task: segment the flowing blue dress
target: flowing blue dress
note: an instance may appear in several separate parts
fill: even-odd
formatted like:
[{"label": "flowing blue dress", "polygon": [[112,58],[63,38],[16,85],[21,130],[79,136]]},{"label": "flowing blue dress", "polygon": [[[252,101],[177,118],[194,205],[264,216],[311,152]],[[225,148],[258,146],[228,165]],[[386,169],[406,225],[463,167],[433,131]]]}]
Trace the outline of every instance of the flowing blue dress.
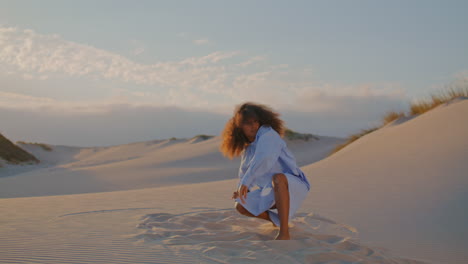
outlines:
[{"label": "flowing blue dress", "polygon": [[281,137],[272,127],[263,124],[258,130],[254,141],[242,152],[239,173],[239,180],[238,187],[245,185],[250,189],[243,204],[239,198],[236,198],[236,202],[241,204],[247,210],[251,213],[256,216],[268,210],[270,218],[278,227],[280,223],[276,209],[270,209],[275,203],[274,193],[272,181],[273,174],[282,173],[287,177],[290,201],[289,218],[291,220],[310,190],[310,184],[306,176],[298,166],[294,157]]}]

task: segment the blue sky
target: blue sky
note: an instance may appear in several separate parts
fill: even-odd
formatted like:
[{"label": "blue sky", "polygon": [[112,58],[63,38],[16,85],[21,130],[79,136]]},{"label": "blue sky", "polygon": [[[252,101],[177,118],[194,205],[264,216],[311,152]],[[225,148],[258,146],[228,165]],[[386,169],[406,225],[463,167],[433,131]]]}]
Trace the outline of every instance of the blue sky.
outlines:
[{"label": "blue sky", "polygon": [[376,124],[386,111],[405,109],[410,101],[422,98],[448,84],[468,78],[468,37],[466,33],[468,1],[343,1],[19,1],[0,1],[0,116],[3,124],[1,133],[14,140],[39,141],[53,144],[88,145],[106,145],[172,137],[191,137],[198,133],[219,134],[235,105],[245,101],[254,101],[270,105],[281,113],[288,126],[301,132],[343,137]]}]

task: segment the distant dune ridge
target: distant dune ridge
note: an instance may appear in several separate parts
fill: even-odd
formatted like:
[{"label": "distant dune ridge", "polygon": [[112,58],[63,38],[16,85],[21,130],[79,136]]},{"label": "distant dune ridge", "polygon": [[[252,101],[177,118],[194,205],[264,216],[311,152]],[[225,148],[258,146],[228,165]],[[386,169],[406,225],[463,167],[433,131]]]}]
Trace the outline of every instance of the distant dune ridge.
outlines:
[{"label": "distant dune ridge", "polygon": [[291,225],[292,241],[272,241],[277,231],[270,223],[241,216],[234,211],[230,196],[237,183],[239,159],[227,160],[219,152],[220,137],[199,135],[188,139],[158,140],[106,147],[82,148],[52,145],[52,152],[32,144],[20,145],[42,161],[39,165],[9,166],[0,169],[0,204],[2,212],[0,235],[0,262],[83,263],[109,262],[114,263],[273,263],[466,263],[468,243],[468,162],[468,119],[468,100],[461,98],[439,106],[419,116],[394,121],[358,139],[331,156],[326,157],[334,147],[345,139],[320,136],[311,137],[307,140],[285,139],[311,184],[311,191]]},{"label": "distant dune ridge", "polygon": [[39,163],[39,160],[33,155],[29,153],[13,143],[1,134],[0,135],[0,167],[2,167],[2,163],[17,164],[30,163],[28,164],[35,163]]},{"label": "distant dune ridge", "polygon": [[[3,179],[0,197],[37,196],[70,194],[109,191],[168,186],[187,183],[215,181],[237,178],[240,159],[230,160],[226,159],[219,151],[220,136],[198,135],[190,139],[182,138],[173,138],[162,140],[157,140],[105,147],[74,147],[49,145],[52,150],[47,150],[36,144],[20,144],[23,148],[37,157],[41,160],[41,164],[37,166],[11,166],[0,171],[5,176],[21,175],[21,177],[10,177]],[[305,165],[324,158],[336,144],[342,142],[341,138],[327,137],[317,137],[313,140],[301,138],[309,135],[294,132],[295,136],[291,141],[285,136],[286,141],[297,155],[298,165]],[[33,184],[29,184],[39,178],[43,179]]]}]

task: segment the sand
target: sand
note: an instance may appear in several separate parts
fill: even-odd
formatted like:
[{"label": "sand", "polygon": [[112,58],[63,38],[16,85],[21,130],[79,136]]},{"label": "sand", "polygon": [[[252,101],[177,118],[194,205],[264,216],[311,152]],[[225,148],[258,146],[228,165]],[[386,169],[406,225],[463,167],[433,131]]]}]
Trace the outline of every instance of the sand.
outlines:
[{"label": "sand", "polygon": [[9,166],[0,169],[0,263],[466,263],[468,243],[468,179],[467,175],[468,135],[468,100],[457,100],[414,118],[396,122],[365,136],[334,155],[326,157],[329,151],[343,139],[322,136],[318,141],[286,141],[312,184],[311,192],[291,224],[292,241],[272,241],[278,230],[267,222],[242,216],[234,211],[231,195],[237,183],[238,160],[226,160],[218,151],[219,137],[203,140],[191,139],[159,140],[108,147],[83,148],[64,146],[53,146],[51,153],[32,145],[22,146],[44,162],[34,166]]}]

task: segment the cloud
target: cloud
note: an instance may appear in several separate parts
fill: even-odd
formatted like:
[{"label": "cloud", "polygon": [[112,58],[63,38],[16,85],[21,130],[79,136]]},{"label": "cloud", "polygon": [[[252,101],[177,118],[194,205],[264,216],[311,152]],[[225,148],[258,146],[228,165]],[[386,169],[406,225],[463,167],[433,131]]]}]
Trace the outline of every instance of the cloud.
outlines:
[{"label": "cloud", "polygon": [[[98,146],[122,144],[132,142],[179,137],[189,138],[199,134],[219,135],[232,113],[234,105],[226,105],[226,113],[217,113],[213,107],[193,108],[190,104],[186,108],[170,106],[160,106],[128,103],[125,96],[104,102],[77,103],[71,102],[58,102],[50,98],[38,98],[26,95],[1,93],[0,98],[6,98],[5,101],[16,100],[12,105],[16,103],[27,102],[35,106],[30,108],[23,108],[5,107],[0,103],[0,119],[2,123],[1,133],[14,141],[20,140],[65,145],[88,146]],[[379,111],[396,102],[391,99],[382,95],[364,96],[357,96],[352,99],[324,93],[316,98],[330,100],[340,104],[344,108],[338,108],[328,112],[305,112],[277,105],[270,105],[280,113],[287,126],[296,131],[328,136],[337,136],[342,137],[372,126],[372,121],[380,120]],[[146,96],[144,93],[136,96]],[[313,104],[318,101],[307,102]],[[379,108],[380,104],[385,107]]]},{"label": "cloud", "polygon": [[[132,82],[136,84],[147,84],[162,87],[179,87],[186,83],[180,80],[192,80],[191,85],[207,85],[224,71],[222,67],[214,66],[219,62],[233,57],[237,52],[215,52],[206,56],[189,58],[182,61],[168,62],[161,62],[147,65],[134,62],[121,55],[110,52],[87,45],[67,41],[56,35],[44,35],[38,34],[31,30],[21,30],[14,28],[0,28],[0,61],[5,71],[25,73],[34,76],[43,76],[47,74],[65,74],[71,76],[82,76],[128,82]],[[205,74],[205,78],[201,79],[200,75],[194,76],[194,71],[199,74],[200,68],[195,68],[203,65],[212,67],[208,69],[212,74],[214,70],[217,75],[212,77]],[[143,52],[144,48],[138,47],[134,52],[139,53]]]},{"label": "cloud", "polygon": [[468,69],[464,69],[466,70],[462,70],[454,73],[453,76],[456,80],[468,80]]},{"label": "cloud", "polygon": [[267,59],[263,56],[257,56],[253,57],[241,63],[237,64],[238,66],[245,67],[249,65],[253,64],[257,62],[266,60]]},{"label": "cloud", "polygon": [[142,41],[136,40],[130,40],[130,44],[132,48],[131,54],[136,55],[136,56],[140,55],[145,52],[146,48],[144,47],[146,46]]},{"label": "cloud", "polygon": [[197,39],[193,41],[194,44],[199,45],[206,45],[211,43],[212,42],[207,39]]},{"label": "cloud", "polygon": [[193,39],[192,40],[191,42],[196,45],[204,45],[213,44],[213,41],[210,40],[206,38],[195,38],[190,36],[192,35],[186,32],[179,32],[181,33],[177,33],[176,36],[185,40]]},{"label": "cloud", "polygon": [[370,111],[369,106],[373,105],[376,108],[371,112],[382,112],[386,107],[395,106],[399,106],[408,99],[407,95],[403,88],[396,84],[364,84],[356,86],[336,86],[329,84],[316,87],[294,89],[294,91],[302,96],[295,97],[294,106],[295,110],[306,112],[338,112],[342,111],[348,113],[363,112],[359,109],[365,109]]},{"label": "cloud", "polygon": [[[4,73],[15,74],[24,79],[34,79],[43,80],[55,77],[86,78],[84,79],[118,82],[122,84],[134,84],[132,89],[136,89],[140,86],[151,86],[152,91],[166,97],[158,101],[169,101],[180,106],[186,104],[183,98],[192,97],[202,97],[219,96],[221,88],[230,89],[229,79],[238,74],[234,66],[229,64],[229,60],[242,54],[238,51],[216,51],[204,56],[187,58],[177,61],[157,62],[153,64],[145,64],[137,63],[121,55],[87,45],[67,41],[57,35],[47,35],[39,34],[31,30],[22,30],[15,28],[8,28],[2,27],[0,31],[0,70]],[[134,53],[141,53],[142,49],[137,47]],[[140,42],[134,41],[135,45],[140,45]],[[199,102],[203,105],[208,102]]]},{"label": "cloud", "polygon": [[[126,105],[130,107],[164,107],[175,106],[188,111],[210,111],[230,115],[235,105],[247,101],[254,101],[270,105],[275,108],[287,111],[303,112],[342,116],[359,115],[351,118],[369,118],[365,111],[370,111],[374,114],[386,112],[391,107],[398,107],[407,99],[404,90],[396,84],[384,84],[336,85],[329,83],[317,83],[313,69],[293,69],[287,64],[274,65],[268,64],[266,56],[248,56],[242,51],[215,51],[203,56],[185,58],[177,61],[156,62],[152,64],[143,64],[135,62],[121,55],[87,45],[68,41],[57,35],[43,35],[30,30],[0,27],[0,71],[4,74],[15,75],[25,79],[42,79],[43,83],[53,84],[57,77],[74,79],[79,78],[93,81],[93,87],[86,90],[92,99],[76,101],[54,98],[56,91],[49,91],[47,96],[34,96],[16,92],[1,92],[0,107],[13,110],[28,109],[39,109],[50,112],[75,114],[80,113],[107,113],[116,105]],[[112,96],[106,95],[99,98],[92,94],[92,89],[99,89],[100,85],[104,87],[115,86],[119,87]],[[83,90],[73,80],[61,89]]]},{"label": "cloud", "polygon": [[9,109],[15,111],[37,111],[46,112],[52,115],[56,115],[83,114],[87,115],[91,114],[94,115],[108,112],[112,105],[125,104],[128,102],[126,97],[122,97],[116,96],[108,98],[106,101],[94,101],[96,102],[88,101],[75,101],[57,100],[49,97],[31,96],[19,93],[5,92],[0,91],[0,107],[4,109]]},{"label": "cloud", "polygon": [[[232,51],[234,52],[214,52],[208,55],[200,57],[191,57],[183,60],[178,63],[179,66],[207,66],[211,64],[215,64],[223,60],[229,59],[234,57],[235,56],[240,54],[240,52],[236,51]],[[215,68],[210,68],[208,69],[215,70],[220,70],[224,67],[219,67]],[[201,68],[203,69],[191,69],[194,70],[206,70],[206,68]]]},{"label": "cloud", "polygon": [[0,105],[7,108],[19,108],[24,109],[25,106],[29,106],[32,109],[38,108],[47,105],[53,105],[57,103],[56,101],[50,98],[44,97],[36,97],[17,93],[5,92],[0,91]]},{"label": "cloud", "polygon": [[0,106],[0,119],[2,123],[1,133],[13,141],[21,140],[31,142],[41,142],[51,144],[78,146],[101,146],[123,144],[132,142],[145,141],[175,137],[180,137],[190,138],[199,134],[205,134],[218,135],[227,119],[226,116],[204,111],[189,111],[176,107],[134,106],[126,104],[115,104],[107,106],[105,111],[98,115],[92,114],[55,113],[48,111],[29,111],[14,109],[5,109]]}]

